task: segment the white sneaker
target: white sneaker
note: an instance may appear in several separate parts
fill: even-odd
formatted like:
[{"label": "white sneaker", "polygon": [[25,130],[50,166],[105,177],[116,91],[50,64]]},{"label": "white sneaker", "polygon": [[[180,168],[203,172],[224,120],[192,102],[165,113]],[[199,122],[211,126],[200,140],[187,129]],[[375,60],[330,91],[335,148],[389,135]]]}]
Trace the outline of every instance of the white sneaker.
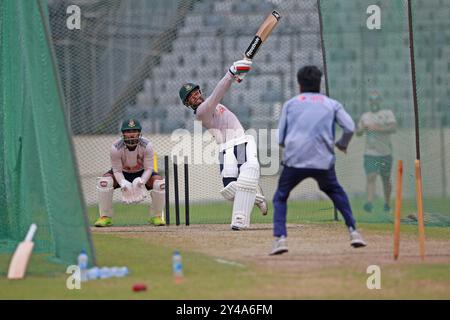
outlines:
[{"label": "white sneaker", "polygon": [[282,254],[286,252],[288,252],[287,241],[285,236],[281,236],[276,238],[273,243],[273,247],[272,250],[269,255],[275,255]]},{"label": "white sneaker", "polygon": [[363,239],[360,233],[356,231],[352,231],[350,234],[351,246],[355,248],[364,247],[367,245]]}]

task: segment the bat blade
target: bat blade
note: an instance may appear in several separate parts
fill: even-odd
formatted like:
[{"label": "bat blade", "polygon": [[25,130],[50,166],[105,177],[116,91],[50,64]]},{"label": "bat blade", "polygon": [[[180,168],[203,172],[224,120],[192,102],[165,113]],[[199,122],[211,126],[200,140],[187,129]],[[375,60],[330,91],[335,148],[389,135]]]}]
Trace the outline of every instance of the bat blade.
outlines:
[{"label": "bat blade", "polygon": [[270,34],[277,24],[281,17],[281,16],[278,12],[274,10],[264,21],[259,28],[255,36],[249,46],[245,52],[244,57],[249,60],[253,59],[262,43],[266,41]]},{"label": "bat blade", "polygon": [[10,263],[7,278],[10,279],[20,279],[24,278],[25,274],[28,264],[34,245],[33,241],[22,241],[18,246],[14,254]]},{"label": "bat blade", "polygon": [[33,223],[30,227],[24,241],[21,242],[16,249],[11,260],[7,276],[8,279],[20,279],[24,278],[27,268],[29,260],[33,250],[34,244],[32,240],[37,228],[36,224]]}]

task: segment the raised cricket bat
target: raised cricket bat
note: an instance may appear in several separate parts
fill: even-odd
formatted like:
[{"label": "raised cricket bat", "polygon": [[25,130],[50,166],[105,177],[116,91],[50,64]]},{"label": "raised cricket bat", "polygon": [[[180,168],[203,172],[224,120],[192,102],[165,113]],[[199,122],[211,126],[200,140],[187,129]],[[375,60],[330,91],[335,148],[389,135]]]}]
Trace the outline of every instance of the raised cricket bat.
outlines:
[{"label": "raised cricket bat", "polygon": [[244,58],[248,60],[252,60],[253,59],[262,43],[266,41],[270,34],[277,24],[281,17],[281,16],[278,12],[274,10],[271,14],[268,15],[264,21],[260,26],[256,34],[245,52]]},{"label": "raised cricket bat", "polygon": [[20,279],[24,278],[26,271],[29,259],[31,255],[34,245],[32,240],[37,228],[36,224],[33,223],[30,227],[26,236],[23,242],[18,245],[10,263],[7,278],[10,279]]}]

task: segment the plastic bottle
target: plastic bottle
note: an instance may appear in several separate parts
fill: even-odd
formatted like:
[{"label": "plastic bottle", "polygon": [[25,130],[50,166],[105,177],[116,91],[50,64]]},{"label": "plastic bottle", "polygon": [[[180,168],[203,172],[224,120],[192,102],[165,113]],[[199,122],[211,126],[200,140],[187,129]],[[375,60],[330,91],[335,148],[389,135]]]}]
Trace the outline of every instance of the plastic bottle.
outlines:
[{"label": "plastic bottle", "polygon": [[182,258],[179,251],[174,251],[172,259],[172,265],[173,275],[175,283],[179,283],[183,282],[184,279],[182,262]]},{"label": "plastic bottle", "polygon": [[82,250],[78,256],[77,263],[78,261],[78,266],[80,270],[81,281],[87,281],[88,279],[87,275],[88,269],[88,256],[85,250]]},{"label": "plastic bottle", "polygon": [[100,278],[103,279],[109,278],[112,277],[111,270],[109,267],[104,267],[100,268]]},{"label": "plastic bottle", "polygon": [[117,272],[116,276],[119,277],[124,277],[129,274],[129,272],[127,267],[119,267],[117,271]]},{"label": "plastic bottle", "polygon": [[88,270],[88,280],[94,280],[100,278],[100,269],[98,267],[94,267]]}]

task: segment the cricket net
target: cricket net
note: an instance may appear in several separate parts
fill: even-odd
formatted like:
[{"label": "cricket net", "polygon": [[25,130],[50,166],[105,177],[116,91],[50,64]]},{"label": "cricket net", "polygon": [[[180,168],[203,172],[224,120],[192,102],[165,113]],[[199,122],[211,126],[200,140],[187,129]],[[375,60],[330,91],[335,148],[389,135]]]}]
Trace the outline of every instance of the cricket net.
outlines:
[{"label": "cricket net", "polygon": [[[273,196],[281,168],[281,158],[277,140],[278,121],[283,102],[297,94],[296,73],[300,66],[313,63],[325,70],[328,87],[323,82],[323,92],[342,102],[357,124],[368,107],[368,94],[375,89],[383,96],[383,107],[390,108],[397,119],[397,131],[391,136],[393,148],[392,180],[394,181],[396,160],[401,159],[405,162],[404,217],[415,214],[414,164],[415,154],[415,133],[406,2],[377,1],[381,11],[381,29],[370,30],[367,26],[369,1],[358,1],[357,5],[335,1],[296,0],[246,1],[145,0],[122,1],[118,0],[72,1],[49,1],[51,29],[71,126],[84,199],[88,206],[90,223],[97,217],[97,194],[95,189],[97,178],[110,169],[109,154],[110,145],[119,135],[119,124],[124,118],[135,117],[141,121],[144,136],[150,139],[158,155],[158,172],[164,173],[163,157],[175,153],[188,157],[190,174],[191,223],[230,223],[231,204],[224,201],[219,192],[222,186],[217,163],[217,150],[210,136],[194,122],[192,112],[182,105],[178,95],[181,85],[186,82],[198,83],[207,97],[234,60],[240,59],[264,17],[275,8],[283,18],[255,57],[252,70],[242,83],[234,84],[222,103],[230,108],[257,139],[262,170],[261,186],[270,203]],[[448,34],[444,32],[434,42],[428,35],[448,24],[448,0],[413,3],[420,124],[426,219],[433,225],[449,225],[448,166],[449,151],[448,95]],[[362,210],[366,199],[366,180],[363,158],[366,141],[364,137],[355,137],[346,156],[337,154],[337,170],[339,179],[349,195],[358,222],[392,222],[392,212],[383,211],[383,191],[378,180],[372,214]],[[333,205],[312,180],[307,180],[291,192],[288,221],[331,221],[335,218]],[[115,224],[146,224],[147,204],[130,206],[120,205],[120,193],[115,192]],[[76,5],[81,11],[81,28],[70,29],[65,25],[73,13],[66,12],[69,5]],[[263,217],[254,211],[253,222],[271,222],[272,216]],[[184,179],[180,173],[180,203],[184,204]],[[169,189],[173,205],[173,179]],[[322,17],[323,43],[322,48],[320,16]],[[189,133],[189,139],[182,139],[182,133]],[[436,10],[435,5],[440,5],[444,10]]]},{"label": "cricket net", "polygon": [[72,146],[58,85],[56,65],[52,58],[47,9],[46,1],[0,1],[0,214],[0,274],[6,274],[11,256],[19,242],[23,240],[31,224],[37,224],[34,252],[28,273],[41,273],[48,274],[54,271],[65,271],[64,265],[75,264],[77,257],[81,250],[85,250],[91,258],[91,262],[95,264],[95,257],[89,235],[83,200],[78,181],[78,174]]}]

